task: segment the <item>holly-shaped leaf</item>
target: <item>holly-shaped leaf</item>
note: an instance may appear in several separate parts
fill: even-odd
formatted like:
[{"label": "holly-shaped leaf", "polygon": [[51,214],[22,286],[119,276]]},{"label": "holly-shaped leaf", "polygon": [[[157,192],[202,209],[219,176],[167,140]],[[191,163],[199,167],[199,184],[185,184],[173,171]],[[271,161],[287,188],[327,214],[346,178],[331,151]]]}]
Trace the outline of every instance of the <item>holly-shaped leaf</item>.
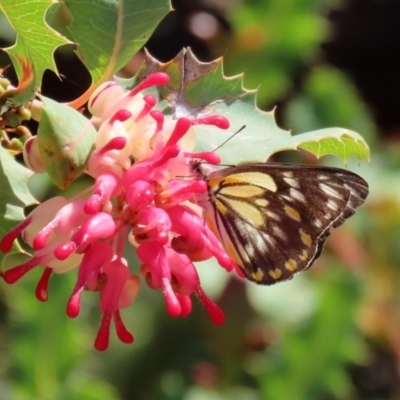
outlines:
[{"label": "holly-shaped leaf", "polygon": [[86,102],[93,91],[111,75],[124,66],[129,60],[147,41],[159,22],[171,9],[169,0],[128,0],[110,1],[88,0],[84,2],[77,0],[66,0],[65,2],[72,17],[72,23],[68,28],[72,38],[78,45],[77,54],[89,71],[92,77],[92,85],[83,95],[70,104],[77,109]]},{"label": "holly-shaped leaf", "polygon": [[[300,148],[308,151],[319,157],[331,154],[338,156],[340,158],[346,163],[351,156],[354,156],[361,160],[365,158],[369,159],[369,150],[368,146],[362,137],[356,132],[340,128],[328,128],[320,130],[293,136],[293,141],[296,148]],[[300,138],[301,142],[296,143],[296,139]]]},{"label": "holly-shaped leaf", "polygon": [[[292,136],[290,132],[280,129],[276,124],[273,110],[269,112],[262,111],[256,107],[256,100],[257,90],[251,91],[242,88],[242,75],[228,78],[223,75],[221,58],[209,63],[203,63],[198,61],[190,50],[184,50],[175,59],[168,63],[162,64],[148,55],[142,68],[133,80],[125,83],[128,87],[133,85],[144,76],[157,71],[164,71],[170,75],[172,81],[164,88],[158,89],[158,96],[170,105],[174,118],[183,116],[196,118],[200,118],[212,114],[220,114],[228,118],[231,124],[231,128],[225,131],[211,126],[196,126],[197,134],[196,151],[211,151],[218,148],[217,153],[221,156],[223,164],[237,164],[243,162],[264,162],[275,153],[285,150],[305,149],[318,157],[329,154],[337,156],[345,162],[352,156],[369,159],[369,148],[365,141],[358,133],[340,128],[331,128]],[[236,135],[233,134],[244,126],[245,128]]]},{"label": "holly-shaped leaf", "polygon": [[41,111],[41,117],[38,130],[38,142],[40,154],[42,158],[47,172],[52,181],[61,189],[67,188],[71,182],[79,176],[85,168],[93,147],[94,139],[97,131],[89,120],[80,113],[67,105],[58,103],[46,97],[41,97],[44,102],[44,106]]},{"label": "holly-shaped leaf", "polygon": [[[82,96],[71,103],[76,108],[82,106],[88,99],[91,93],[111,75],[125,65],[132,56],[144,45],[159,22],[171,9],[169,0],[90,0],[83,2],[79,0],[70,0],[56,4],[49,0],[34,0],[16,4],[14,0],[5,0],[1,2],[0,9],[6,16],[17,33],[17,42],[7,49],[14,65],[20,82],[13,103],[22,104],[33,98],[39,86],[45,69],[50,69],[57,73],[57,69],[53,57],[54,52],[59,45],[76,43],[77,47],[76,53],[92,75],[92,85]],[[68,37],[70,41],[48,25],[48,20]]]},{"label": "holly-shaped leaf", "polygon": [[40,85],[43,73],[46,69],[50,69],[57,73],[57,69],[53,57],[55,50],[60,46],[66,44],[71,43],[48,25],[45,18],[47,11],[54,2],[50,0],[34,0],[24,1],[2,0],[0,4],[0,9],[5,15],[17,34],[16,44],[6,49],[12,61],[20,83],[16,89],[16,95],[12,97],[12,103],[19,105],[23,104],[32,99]]},{"label": "holly-shaped leaf", "polygon": [[[0,145],[0,207],[2,208],[0,212],[0,237],[2,237],[18,223],[24,219],[24,207],[36,203],[35,199],[30,193],[28,189],[28,180],[34,173],[20,164]],[[0,254],[0,266],[4,256],[1,252]],[[18,244],[18,243],[14,243],[14,247],[17,252]]]}]

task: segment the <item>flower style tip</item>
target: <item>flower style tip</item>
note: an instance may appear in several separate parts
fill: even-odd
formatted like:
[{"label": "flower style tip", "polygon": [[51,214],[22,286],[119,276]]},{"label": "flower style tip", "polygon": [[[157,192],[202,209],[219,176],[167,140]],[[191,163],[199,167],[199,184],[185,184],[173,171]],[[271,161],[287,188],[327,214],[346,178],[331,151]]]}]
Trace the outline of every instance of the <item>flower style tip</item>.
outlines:
[{"label": "flower style tip", "polygon": [[225,320],[225,316],[222,310],[205,294],[203,290],[199,287],[196,293],[197,296],[209,314],[214,324],[219,325],[223,324],[224,320]]},{"label": "flower style tip", "polygon": [[36,258],[31,258],[31,259],[24,263],[14,267],[4,272],[3,273],[3,278],[6,283],[11,284],[16,282],[20,279],[27,273],[34,268],[40,264],[40,260]]},{"label": "flower style tip", "polygon": [[111,320],[114,319],[115,326],[117,335],[121,342],[128,344],[133,343],[134,339],[133,335],[127,330],[122,320],[118,311],[113,314],[107,313],[103,314],[99,330],[94,343],[95,348],[99,351],[106,351],[109,345],[110,330]]},{"label": "flower style tip", "polygon": [[170,282],[167,277],[166,279],[165,276],[162,280],[161,285],[162,291],[165,301],[168,314],[172,317],[177,317],[181,315],[182,310],[181,305],[178,299],[178,298],[172,288]]},{"label": "flower style tip", "polygon": [[95,342],[95,348],[101,351],[107,349],[109,342],[110,328],[111,320],[114,319],[117,336],[124,343],[132,343],[134,339],[132,335],[126,328],[120,316],[119,308],[126,307],[132,303],[135,299],[139,289],[139,281],[134,278],[130,280],[129,271],[122,259],[116,259],[106,264],[102,269],[107,276],[107,283],[101,291],[100,297],[101,297],[100,305],[103,315],[98,333]]},{"label": "flower style tip", "polygon": [[208,125],[212,125],[224,130],[229,128],[230,126],[229,120],[225,117],[220,115],[211,115],[211,116],[200,118],[195,119],[192,123],[196,125],[201,124]]},{"label": "flower style tip", "polygon": [[130,96],[134,96],[145,89],[155,86],[162,86],[168,83],[170,79],[168,75],[168,74],[162,72],[158,72],[150,75],[146,78],[130,92]]},{"label": "flower style tip", "polygon": [[166,147],[177,143],[188,131],[192,124],[190,120],[187,118],[179,118],[176,123],[175,127],[171,135],[166,144]]},{"label": "flower style tip", "polygon": [[14,242],[17,238],[23,231],[31,222],[32,221],[32,217],[27,217],[26,219],[16,226],[10,231],[6,234],[3,237],[0,242],[0,249],[2,253],[8,253],[11,249]]},{"label": "flower style tip", "polygon": [[48,284],[51,276],[53,272],[53,268],[46,267],[36,287],[35,293],[36,297],[39,301],[44,302],[48,300]]},{"label": "flower style tip", "polygon": [[123,122],[127,120],[132,117],[132,113],[128,110],[122,109],[120,110],[118,110],[110,119],[109,124],[112,125],[113,125],[115,121],[118,121]]}]

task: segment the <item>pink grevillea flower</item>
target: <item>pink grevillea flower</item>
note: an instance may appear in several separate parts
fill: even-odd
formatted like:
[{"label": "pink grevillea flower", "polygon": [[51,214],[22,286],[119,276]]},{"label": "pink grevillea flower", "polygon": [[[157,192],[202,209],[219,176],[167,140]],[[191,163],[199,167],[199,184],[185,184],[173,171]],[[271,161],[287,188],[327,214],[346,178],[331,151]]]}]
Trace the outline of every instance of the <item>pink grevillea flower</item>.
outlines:
[{"label": "pink grevillea flower", "polygon": [[[106,83],[94,93],[89,102],[89,108],[93,115],[93,123],[99,126],[94,148],[85,172],[94,179],[93,186],[72,199],[58,197],[45,201],[29,214],[25,220],[3,237],[0,243],[0,251],[7,253],[18,235],[33,249],[31,258],[25,263],[3,272],[3,280],[12,284],[32,269],[40,266],[45,269],[36,289],[36,296],[41,302],[48,299],[47,287],[52,273],[62,273],[77,268],[77,279],[66,307],[67,316],[74,318],[79,315],[83,290],[98,292],[101,322],[94,346],[101,351],[108,347],[111,322],[115,324],[116,334],[123,343],[131,343],[134,337],[123,324],[120,311],[133,303],[139,291],[141,279],[152,289],[162,291],[167,311],[172,317],[187,316],[192,308],[191,295],[198,298],[217,325],[223,322],[224,315],[217,305],[204,293],[194,262],[215,257],[221,266],[230,271],[236,267],[210,229],[205,225],[201,208],[195,204],[196,196],[206,193],[207,184],[193,172],[193,161],[201,159],[213,164],[219,164],[219,157],[214,153],[191,154],[195,139],[194,126],[199,124],[214,125],[222,129],[228,128],[229,122],[222,116],[211,116],[201,119],[179,118],[168,122],[160,111],[155,111],[156,97],[141,94],[142,89],[169,83],[166,73],[154,73],[127,94],[114,82]],[[123,255],[127,237],[142,264],[139,271],[131,271]],[[41,165],[36,146],[29,142],[24,151],[30,166]]]}]

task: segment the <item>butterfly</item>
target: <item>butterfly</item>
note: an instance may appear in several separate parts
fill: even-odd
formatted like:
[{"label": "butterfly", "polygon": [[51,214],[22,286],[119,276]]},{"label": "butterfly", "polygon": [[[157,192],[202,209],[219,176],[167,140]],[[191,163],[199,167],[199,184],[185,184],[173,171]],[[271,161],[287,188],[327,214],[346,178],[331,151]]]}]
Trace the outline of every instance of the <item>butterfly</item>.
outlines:
[{"label": "butterfly", "polygon": [[197,201],[205,210],[205,219],[208,226],[220,240],[228,254],[249,280],[261,284],[269,285],[292,278],[294,274],[308,269],[320,255],[331,229],[339,226],[354,213],[356,208],[363,204],[369,192],[367,182],[355,173],[339,168],[278,163],[254,163],[224,168],[207,174],[199,162],[194,168],[199,177],[206,181],[208,189],[206,193],[198,196]]}]

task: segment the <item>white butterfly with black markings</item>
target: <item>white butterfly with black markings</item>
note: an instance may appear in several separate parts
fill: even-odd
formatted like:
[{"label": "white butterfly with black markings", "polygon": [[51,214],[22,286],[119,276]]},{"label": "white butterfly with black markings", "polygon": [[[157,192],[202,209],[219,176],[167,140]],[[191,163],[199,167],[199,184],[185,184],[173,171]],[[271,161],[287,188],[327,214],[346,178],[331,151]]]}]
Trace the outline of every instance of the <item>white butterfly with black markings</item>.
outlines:
[{"label": "white butterfly with black markings", "polygon": [[254,163],[230,167],[206,174],[199,162],[194,168],[199,177],[206,180],[208,187],[207,194],[197,196],[198,203],[205,209],[206,223],[220,240],[229,255],[243,272],[246,278],[257,283],[269,285],[292,278],[295,273],[308,269],[319,256],[331,229],[339,226],[348,218],[355,213],[356,208],[363,204],[369,192],[368,185],[363,178],[347,170],[329,167],[274,163]]}]

